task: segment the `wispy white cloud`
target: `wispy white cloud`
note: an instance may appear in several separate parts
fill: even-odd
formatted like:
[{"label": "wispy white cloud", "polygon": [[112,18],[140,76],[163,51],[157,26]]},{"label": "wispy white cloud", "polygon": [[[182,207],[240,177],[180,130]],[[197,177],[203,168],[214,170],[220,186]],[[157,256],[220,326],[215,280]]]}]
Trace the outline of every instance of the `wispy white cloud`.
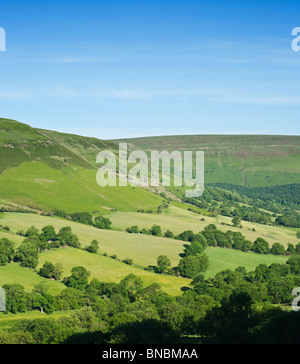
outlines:
[{"label": "wispy white cloud", "polygon": [[256,104],[269,105],[293,105],[295,106],[300,105],[300,96],[298,97],[272,97],[252,98],[247,98],[244,100],[248,103]]},{"label": "wispy white cloud", "polygon": [[209,98],[211,100],[224,102],[228,102],[246,104],[260,105],[279,106],[300,106],[300,96],[298,97],[288,97],[280,96],[276,97],[272,96],[268,97],[261,97],[241,96],[243,97],[237,96],[223,96],[225,97]]},{"label": "wispy white cloud", "polygon": [[16,91],[1,91],[0,94],[0,102],[10,102],[19,101],[23,101],[31,97],[31,96],[29,93]]},{"label": "wispy white cloud", "polygon": [[77,99],[80,101],[92,101],[110,99],[131,100],[152,101],[158,99],[170,99],[185,102],[193,101],[206,102],[213,102],[246,104],[276,106],[300,106],[300,95],[279,94],[275,95],[264,93],[257,95],[253,93],[246,93],[238,89],[183,89],[154,89],[116,88],[104,88],[94,89],[90,88],[84,89],[79,89],[67,87],[53,87],[55,88],[34,89],[23,91],[18,90],[0,91],[0,102],[13,101],[32,101],[60,99],[60,100]]},{"label": "wispy white cloud", "polygon": [[105,62],[114,61],[118,59],[109,58],[93,57],[79,57],[71,56],[67,56],[65,57],[57,58],[51,59],[51,58],[47,60],[51,63],[60,64],[75,64],[94,63],[101,63]]}]

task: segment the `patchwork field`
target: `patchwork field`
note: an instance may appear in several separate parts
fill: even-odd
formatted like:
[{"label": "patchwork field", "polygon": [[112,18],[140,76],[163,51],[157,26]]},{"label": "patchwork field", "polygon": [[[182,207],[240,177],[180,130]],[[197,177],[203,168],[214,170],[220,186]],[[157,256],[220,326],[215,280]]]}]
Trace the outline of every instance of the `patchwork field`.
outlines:
[{"label": "patchwork field", "polygon": [[114,282],[118,283],[129,274],[133,274],[142,278],[145,287],[156,282],[161,285],[162,289],[166,292],[172,295],[181,295],[181,288],[190,284],[190,280],[184,278],[155,274],[133,266],[129,266],[117,260],[97,254],[91,254],[81,250],[70,248],[63,249],[52,250],[40,255],[39,263],[41,267],[46,261],[50,261],[53,263],[61,263],[64,268],[63,276],[69,276],[73,267],[76,266],[84,266],[91,274],[90,279],[95,278],[104,282]]},{"label": "patchwork field", "polygon": [[[147,265],[156,265],[156,258],[160,255],[167,255],[170,259],[173,266],[177,265],[184,248],[184,242],[175,240],[150,236],[129,234],[121,231],[114,231],[100,230],[89,226],[67,221],[62,219],[31,214],[9,213],[3,213],[0,221],[4,225],[11,226],[12,230],[26,230],[29,226],[33,225],[40,229],[47,225],[53,225],[57,231],[64,226],[71,226],[74,233],[77,234],[83,246],[87,245],[94,239],[99,240],[100,250],[99,254],[90,254],[85,251],[71,248],[62,248],[49,251],[40,254],[39,267],[47,261],[54,263],[61,263],[64,268],[63,276],[68,276],[74,266],[85,266],[91,273],[91,279],[96,278],[101,281],[118,282],[130,273],[140,276],[144,282],[145,286],[158,282],[167,293],[180,296],[182,287],[189,285],[190,280],[178,277],[159,275],[143,270]],[[206,252],[210,260],[209,270],[205,273],[208,278],[225,269],[234,269],[242,265],[249,270],[253,270],[260,264],[284,263],[287,259],[285,256],[262,255],[218,248],[208,248]],[[164,228],[179,232],[189,228],[195,231],[201,230],[199,223],[199,215],[171,207],[169,216],[161,215],[157,216],[153,215],[135,214],[128,213],[124,214],[111,214],[115,225],[123,217],[123,224],[131,222],[137,223],[142,222],[150,227],[158,219]],[[0,286],[7,283],[21,283],[28,292],[38,283],[46,280],[40,277],[35,272],[20,267],[15,263],[0,268]],[[52,292],[58,292],[65,287],[58,282],[48,280]],[[111,255],[117,255],[118,259],[133,258],[135,266],[129,266],[120,261],[110,258]],[[1,233],[5,236],[16,242],[17,247],[23,238],[12,233]],[[109,256],[102,256],[105,252]]]},{"label": "patchwork field", "polygon": [[[297,229],[288,228],[273,226],[269,226],[243,221],[242,222],[243,229],[233,227],[231,222],[232,218],[222,216],[212,217],[202,216],[183,209],[171,206],[168,213],[160,215],[152,214],[146,214],[130,212],[128,213],[116,212],[109,215],[109,218],[113,221],[113,226],[122,229],[136,225],[141,229],[145,227],[150,229],[155,223],[161,226],[163,231],[170,229],[174,234],[178,234],[186,230],[191,230],[196,233],[202,230],[209,224],[214,224],[222,231],[227,231],[229,230],[241,232],[248,240],[254,241],[259,237],[265,238],[271,245],[278,242],[285,246],[289,243],[297,244],[299,241],[296,236]],[[203,217],[206,221],[200,221]],[[252,231],[253,227],[256,231]]]},{"label": "patchwork field", "polygon": [[[106,253],[109,255],[117,255],[119,259],[132,258],[135,263],[145,267],[149,265],[155,265],[157,257],[162,254],[168,255],[173,265],[177,264],[180,258],[179,256],[183,251],[183,241],[172,240],[164,238],[158,238],[150,236],[129,234],[119,231],[100,230],[89,226],[57,218],[40,216],[40,215],[12,213],[6,213],[0,221],[4,225],[10,226],[14,231],[23,230],[25,231],[32,225],[40,229],[47,225],[53,225],[57,231],[64,226],[70,226],[72,230],[78,236],[83,248],[88,245],[95,239],[98,240],[101,253]],[[20,243],[19,236],[16,244]]]},{"label": "patchwork field", "polygon": [[[40,229],[47,225],[53,225],[57,233],[63,226],[70,226],[84,248],[95,239],[99,242],[100,250],[96,255],[79,249],[62,248],[40,253],[38,270],[46,261],[63,264],[63,277],[69,276],[74,266],[84,266],[90,273],[90,279],[96,278],[101,281],[118,283],[129,274],[140,276],[146,286],[158,282],[164,291],[175,296],[182,294],[182,288],[190,285],[191,279],[151,273],[143,269],[149,265],[156,265],[159,255],[167,255],[173,267],[177,266],[183,252],[185,243],[181,241],[138,234],[128,234],[124,229],[136,225],[141,229],[160,224],[163,232],[170,230],[176,235],[188,230],[200,233],[208,224],[214,224],[222,231],[231,230],[241,232],[248,240],[255,241],[259,236],[265,239],[272,245],[277,242],[285,246],[289,243],[298,244],[299,240],[296,236],[297,229],[268,226],[242,221],[243,228],[232,227],[231,218],[222,216],[208,217],[203,209],[194,208],[204,215],[188,212],[189,207],[178,200],[172,202],[168,210],[161,214],[155,213],[164,200],[158,193],[167,191],[161,188],[147,190],[130,186],[118,188],[110,187],[100,188],[96,182],[97,165],[96,156],[102,149],[117,152],[118,145],[108,141],[35,129],[11,120],[0,119],[0,152],[3,162],[0,167],[0,193],[1,207],[26,212],[35,212],[39,214],[10,212],[0,213],[0,225],[9,227],[11,231],[0,230],[0,238],[12,240],[18,248],[24,238],[15,233],[33,226]],[[205,183],[221,182],[250,187],[300,183],[299,160],[300,154],[299,137],[215,136],[182,136],[178,137],[129,139],[129,149],[158,150],[205,150]],[[284,263],[288,258],[284,256],[262,255],[221,248],[208,248],[205,252],[209,258],[209,267],[205,274],[207,278],[215,276],[220,271],[244,266],[248,271],[252,271],[260,264]],[[39,277],[34,270],[22,268],[15,262],[0,268],[0,287],[6,284],[20,283],[28,293],[40,282],[47,282],[50,293],[57,294],[66,287],[63,283]],[[69,213],[85,211],[106,216],[112,220],[112,230],[101,230],[64,219],[39,215],[40,211],[48,211],[55,208],[63,209]],[[33,319],[47,316],[35,311],[14,316],[0,314],[0,330],[8,328],[20,319]],[[169,187],[172,197],[180,195],[175,187]],[[136,213],[138,209],[153,210],[154,214]],[[134,263],[131,267],[122,261],[127,258],[132,258]],[[50,316],[57,317],[71,314],[68,312],[59,312]]]}]

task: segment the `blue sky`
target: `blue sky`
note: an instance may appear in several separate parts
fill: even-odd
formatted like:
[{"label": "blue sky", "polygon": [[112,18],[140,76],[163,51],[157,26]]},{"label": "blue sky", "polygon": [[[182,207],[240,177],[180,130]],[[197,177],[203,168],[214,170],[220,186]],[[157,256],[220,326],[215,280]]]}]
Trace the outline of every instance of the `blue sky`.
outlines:
[{"label": "blue sky", "polygon": [[7,36],[7,52],[0,52],[0,117],[12,118],[36,127],[75,133],[107,139],[111,138],[182,134],[279,134],[300,135],[300,53],[291,51],[292,29],[300,25],[300,12],[299,1],[250,1],[144,0],[30,1],[0,0],[0,27],[5,28]]}]

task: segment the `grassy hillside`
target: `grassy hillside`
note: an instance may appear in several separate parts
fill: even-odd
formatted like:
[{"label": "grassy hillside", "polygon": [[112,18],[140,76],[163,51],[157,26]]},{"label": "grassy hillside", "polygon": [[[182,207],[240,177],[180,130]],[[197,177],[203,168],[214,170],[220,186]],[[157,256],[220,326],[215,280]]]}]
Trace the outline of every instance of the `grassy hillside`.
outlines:
[{"label": "grassy hillside", "polygon": [[245,253],[240,251],[236,251],[228,249],[216,248],[209,247],[211,248],[207,248],[206,252],[209,257],[210,263],[209,269],[205,273],[205,277],[213,277],[220,271],[229,269],[233,270],[241,266],[246,268],[248,272],[254,271],[257,266],[261,264],[265,264],[269,266],[274,263],[278,263],[281,264],[285,263],[289,258],[282,256],[262,255],[249,252],[250,253]]},{"label": "grassy hillside", "polygon": [[[233,227],[231,222],[232,218],[221,216],[214,217],[202,216],[183,209],[171,206],[168,213],[162,215],[135,213],[126,213],[118,212],[110,214],[109,218],[113,221],[113,226],[123,229],[125,229],[134,225],[138,225],[141,230],[143,227],[150,228],[155,224],[161,225],[163,231],[170,229],[174,234],[178,234],[186,230],[191,230],[195,232],[198,232],[204,229],[208,224],[215,224],[218,229],[225,232],[229,230],[240,232],[248,239],[252,241],[256,240],[258,236],[266,239],[271,245],[278,242],[285,246],[289,243],[298,244],[299,240],[296,236],[297,229],[269,226],[243,221],[242,223],[243,229]],[[200,221],[204,217],[206,221]]]},{"label": "grassy hillside", "polygon": [[[173,266],[177,264],[184,249],[184,242],[180,241],[137,234],[129,234],[125,232],[117,231],[100,230],[89,226],[67,221],[62,219],[31,214],[6,213],[0,221],[1,225],[8,225],[15,232],[22,230],[26,231],[29,226],[33,225],[40,229],[47,225],[53,225],[57,231],[64,226],[71,226],[74,233],[78,236],[83,247],[89,245],[93,239],[99,240],[100,252],[110,255],[116,255],[121,259],[132,258],[135,263],[145,267],[149,265],[155,265],[157,257],[162,254],[167,255],[170,259]],[[200,221],[199,215],[173,207],[172,207],[168,215],[154,215],[135,213],[116,213],[108,215],[113,222],[113,227],[118,227],[124,229],[130,226],[137,225],[141,228],[145,227],[149,228],[155,224],[158,224],[162,226],[163,231],[170,230],[177,234],[189,229],[198,232],[211,223],[215,223],[220,230],[225,231],[229,230],[238,231],[245,235],[249,240],[253,241],[260,237],[265,238],[271,245],[277,241],[286,246],[288,242],[296,244],[300,241],[296,237],[296,230],[292,229],[277,227],[273,227],[244,222],[245,227],[242,229],[226,225],[222,225],[221,222],[225,221],[229,223],[230,219],[225,217],[211,218],[205,217],[206,221]],[[10,240],[15,241],[17,247],[22,240],[19,236],[14,236],[6,234]],[[254,226],[258,230],[254,232],[249,228]]]},{"label": "grassy hillside", "polygon": [[271,136],[237,135],[193,135],[189,136],[170,136],[115,140],[111,141],[117,143],[121,141],[129,143],[131,148],[140,149],[147,151],[153,150],[182,151],[198,150],[205,151],[205,179],[206,183],[219,183],[217,182],[253,187],[263,187],[293,183],[300,183],[300,173],[299,169],[300,155],[300,136]]},{"label": "grassy hillside", "polygon": [[48,211],[54,208],[59,208],[71,213],[77,211],[106,211],[113,208],[123,211],[135,211],[140,208],[155,209],[161,204],[162,199],[141,188],[123,187],[118,189],[110,187],[100,188],[96,182],[96,175],[97,171],[96,158],[97,154],[103,150],[116,151],[116,145],[96,139],[41,130],[37,130],[12,120],[0,119],[0,154],[2,162],[0,168],[0,200],[16,203],[20,205]]},{"label": "grassy hillside", "polygon": [[6,169],[18,166],[24,162],[33,161],[40,161],[46,164],[52,168],[59,169],[66,165],[70,167],[73,166],[80,166],[83,168],[90,168],[90,165],[84,159],[77,156],[73,153],[62,146],[54,140],[43,135],[36,130],[25,124],[20,123],[14,120],[0,119],[0,154],[3,161],[1,164],[0,173]]},{"label": "grassy hillside", "polygon": [[[179,277],[160,275],[143,270],[149,265],[156,265],[158,256],[165,255],[169,257],[172,266],[176,266],[184,249],[184,242],[176,240],[137,234],[128,234],[123,230],[137,224],[140,229],[149,228],[156,224],[162,227],[163,232],[170,230],[176,235],[186,230],[193,230],[196,234],[209,224],[214,224],[222,231],[232,230],[240,232],[248,239],[253,241],[260,237],[265,238],[271,245],[278,242],[285,246],[289,243],[297,244],[296,229],[268,226],[242,221],[243,228],[234,228],[231,223],[231,218],[222,216],[212,217],[200,215],[187,210],[190,206],[174,200],[163,214],[152,214],[136,213],[140,209],[156,211],[164,200],[161,196],[141,188],[127,187],[112,187],[100,188],[96,182],[96,155],[103,150],[117,151],[117,141],[108,141],[38,129],[10,120],[0,119],[0,152],[2,163],[0,167],[0,208],[19,209],[28,213],[8,212],[0,213],[0,225],[11,227],[11,232],[0,231],[0,238],[5,237],[15,242],[16,248],[24,239],[16,234],[19,230],[26,230],[33,225],[40,229],[47,225],[53,225],[57,231],[64,226],[70,226],[81,242],[82,247],[89,245],[94,238],[99,241],[100,250],[98,254],[91,254],[79,249],[63,248],[40,253],[39,267],[45,262],[62,263],[64,269],[63,276],[68,276],[74,266],[85,266],[91,273],[91,278],[97,278],[102,281],[118,282],[131,273],[141,277],[146,286],[157,281],[165,291],[173,295],[181,295],[181,288],[190,284],[190,280]],[[152,149],[163,150],[206,150],[206,183],[215,183],[220,182],[243,186],[266,186],[300,183],[299,159],[300,155],[300,137],[212,136],[186,136],[180,137],[146,138],[127,140],[131,149],[141,148],[148,151]],[[225,269],[234,269],[241,266],[253,271],[259,264],[283,263],[288,259],[283,256],[261,255],[233,250],[216,248],[210,248],[206,251],[210,260],[210,265],[205,277],[210,277]],[[103,230],[58,218],[39,215],[41,211],[48,211],[59,208],[70,213],[84,211],[108,216],[113,221],[113,231]],[[21,283],[28,292],[38,283],[45,280],[32,271],[13,263],[0,268],[0,286],[7,283]],[[57,293],[65,287],[61,282],[49,281],[51,293]],[[121,261],[127,258],[133,259],[135,265],[129,266]],[[111,259],[114,254],[119,259]],[[206,212],[199,209],[200,213]]]},{"label": "grassy hillside", "polygon": [[[71,248],[62,248],[48,251],[40,254],[39,267],[47,261],[54,263],[61,263],[64,268],[63,276],[68,276],[74,266],[85,266],[91,273],[91,278],[97,278],[102,281],[118,282],[126,276],[131,273],[141,277],[147,286],[157,281],[165,291],[173,295],[181,295],[181,288],[189,285],[190,280],[178,277],[159,275],[143,270],[143,267],[156,264],[156,258],[160,255],[167,255],[170,259],[173,266],[177,265],[184,248],[184,242],[174,240],[142,235],[132,235],[125,232],[100,230],[84,225],[56,218],[30,214],[7,213],[2,215],[1,222],[18,230],[26,230],[28,226],[34,225],[39,228],[51,224],[58,230],[63,226],[71,226],[73,231],[77,234],[83,246],[87,245],[94,239],[99,240],[100,250],[99,254],[90,254],[85,251]],[[282,256],[262,255],[218,248],[210,248],[206,251],[210,260],[210,266],[206,274],[207,278],[225,269],[234,269],[240,266],[244,266],[249,270],[254,270],[257,265],[264,263],[269,265],[275,262],[282,263],[288,259]],[[16,264],[11,264],[5,267],[0,267],[0,286],[6,283],[20,283],[28,290],[32,289],[39,281],[45,281],[33,272],[20,267]],[[109,257],[111,255],[117,255],[119,259],[132,258],[136,265],[130,266]],[[48,280],[53,291],[61,290],[63,287],[60,283]],[[16,246],[20,245],[20,237],[10,234],[10,240],[16,241]],[[165,226],[171,228],[170,222],[172,218],[169,216],[169,223]],[[173,217],[174,224],[181,219]],[[102,256],[106,252],[108,256]]]},{"label": "grassy hillside", "polygon": [[58,249],[49,251],[40,255],[40,266],[44,264],[47,260],[53,263],[61,263],[64,268],[63,276],[69,276],[73,267],[76,266],[82,266],[87,268],[91,275],[89,279],[96,278],[103,282],[116,282],[118,283],[128,275],[131,274],[141,277],[146,287],[155,282],[161,285],[162,289],[166,292],[172,295],[181,295],[181,287],[189,286],[191,280],[177,277],[155,274],[133,266],[129,266],[117,260],[98,254],[91,254],[81,250],[70,248],[66,249]]},{"label": "grassy hillside", "polygon": [[35,161],[23,163],[17,167],[4,171],[0,176],[0,198],[11,202],[41,210],[51,210],[55,208],[63,209],[70,213],[78,211],[86,211],[91,212],[98,211],[107,212],[108,209],[116,208],[122,211],[135,211],[139,208],[157,208],[162,200],[159,196],[156,196],[145,190],[139,188],[125,187],[120,188],[108,187],[99,187],[96,182],[96,171],[83,169],[70,170],[65,167],[62,169],[54,169],[40,162]]},{"label": "grassy hillside", "polygon": [[131,258],[138,264],[145,267],[149,265],[155,265],[157,257],[162,254],[168,255],[173,265],[177,264],[180,258],[179,255],[184,251],[183,242],[162,238],[158,238],[150,236],[129,234],[124,232],[116,231],[101,230],[85,225],[61,219],[50,217],[46,217],[38,215],[27,214],[9,213],[4,216],[1,220],[1,224],[10,226],[16,232],[20,230],[26,231],[28,227],[33,225],[40,229],[47,225],[53,225],[57,231],[64,226],[70,226],[72,230],[78,237],[83,247],[89,245],[93,239],[98,240],[101,253],[106,253],[109,255],[117,255],[120,259]]},{"label": "grassy hillside", "polygon": [[12,314],[8,314],[0,313],[0,331],[10,329],[15,325],[25,320],[46,319],[50,318],[55,319],[66,316],[70,316],[70,312],[64,311],[59,311],[55,312],[50,315],[46,315],[45,313],[41,313],[40,311],[29,311],[25,313]]},{"label": "grassy hillside", "polygon": [[[121,211],[135,211],[139,209],[151,209],[156,210],[162,201],[160,197],[144,189],[128,187],[116,188],[112,187],[100,188],[96,182],[96,156],[100,151],[107,150],[117,152],[118,148],[117,141],[105,141],[92,138],[32,128],[27,125],[12,120],[0,119],[0,154],[2,162],[0,168],[0,200],[47,211],[57,207],[72,212],[83,210],[91,212],[97,211],[104,212],[108,209],[117,209]],[[140,148],[148,151],[152,149],[163,150],[205,150],[205,183],[215,183],[219,182],[247,186],[268,186],[295,183],[300,183],[299,161],[300,153],[300,137],[274,136],[184,136],[126,139],[132,149]]]},{"label": "grassy hillside", "polygon": [[20,284],[24,287],[27,292],[30,292],[34,287],[36,285],[42,282],[46,282],[49,287],[49,292],[53,294],[57,294],[61,292],[65,287],[62,283],[56,281],[48,280],[39,276],[32,270],[20,267],[17,263],[12,263],[8,265],[0,268],[0,287],[6,284],[12,284],[16,283]]}]

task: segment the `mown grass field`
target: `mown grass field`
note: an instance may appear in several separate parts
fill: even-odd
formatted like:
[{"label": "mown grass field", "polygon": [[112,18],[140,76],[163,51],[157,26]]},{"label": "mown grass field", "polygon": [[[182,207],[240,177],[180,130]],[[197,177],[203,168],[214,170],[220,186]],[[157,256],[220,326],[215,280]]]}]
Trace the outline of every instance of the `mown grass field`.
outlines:
[{"label": "mown grass field", "polygon": [[1,231],[0,232],[0,239],[2,239],[4,238],[14,242],[16,246],[19,246],[22,242],[24,239],[24,237],[22,237],[13,233],[9,233]]},{"label": "mown grass field", "polygon": [[[100,246],[100,252],[95,255],[82,250],[67,248],[62,248],[49,251],[40,254],[39,267],[47,261],[54,263],[61,263],[64,268],[64,276],[68,276],[74,266],[85,266],[91,273],[91,279],[96,278],[102,281],[118,282],[130,273],[140,276],[146,286],[157,281],[165,291],[173,295],[181,294],[181,287],[189,285],[189,280],[178,277],[159,275],[145,271],[141,268],[151,265],[156,265],[156,260],[159,255],[167,255],[170,259],[173,266],[177,266],[184,248],[184,242],[171,239],[159,238],[150,236],[129,234],[125,232],[101,230],[88,226],[57,218],[30,214],[6,213],[2,215],[1,222],[17,230],[26,230],[29,226],[34,225],[40,229],[47,225],[53,225],[57,230],[64,226],[71,226],[74,233],[77,234],[83,246],[87,245],[94,239],[98,239]],[[239,251],[217,248],[208,248],[206,252],[210,260],[210,266],[205,276],[212,276],[225,269],[234,269],[242,265],[249,270],[254,270],[260,263],[269,265],[275,262],[283,263],[288,259],[282,256],[278,257],[271,255],[260,255],[252,253],[244,253]],[[5,267],[0,267],[0,286],[7,283],[20,283],[29,291],[38,283],[45,280],[29,270],[20,267],[16,264],[11,264]],[[111,255],[117,255],[118,259],[133,258],[136,266],[129,266],[120,261],[110,258]],[[48,281],[52,291],[59,292],[64,286],[57,282]],[[187,211],[180,211],[183,227],[188,228],[185,221],[191,213]],[[164,221],[166,227],[171,229],[176,225],[170,225],[170,222]],[[9,234],[5,234],[16,238],[20,244],[20,237]],[[166,216],[175,224],[174,216]],[[178,211],[174,209],[173,214],[179,215]],[[177,224],[181,221],[177,215]],[[102,256],[106,252],[109,256]],[[164,218],[161,214],[158,218]],[[154,222],[148,221],[150,225]]]},{"label": "mown grass field", "polygon": [[205,273],[206,278],[213,277],[220,271],[229,269],[233,270],[241,266],[245,267],[248,272],[254,271],[257,266],[261,264],[265,264],[269,266],[274,263],[284,264],[288,259],[288,258],[284,256],[264,255],[256,254],[251,252],[247,253],[230,249],[216,248],[208,247],[205,252],[209,257],[210,264],[209,268]]},{"label": "mown grass field", "polygon": [[[269,226],[243,221],[242,222],[243,229],[233,227],[231,223],[231,218],[223,216],[212,217],[202,216],[174,206],[170,206],[168,213],[160,215],[155,214],[129,213],[116,212],[109,215],[109,218],[113,221],[113,226],[121,229],[125,229],[134,225],[138,225],[141,230],[143,227],[150,228],[155,224],[161,225],[163,231],[170,229],[174,234],[178,234],[186,230],[193,230],[195,233],[203,230],[208,224],[214,224],[222,231],[227,231],[229,230],[241,232],[248,240],[254,241],[259,237],[265,238],[271,245],[278,242],[285,246],[289,243],[298,244],[300,241],[296,236],[297,229],[280,227]],[[203,217],[206,221],[200,221]],[[256,231],[251,230],[255,228]]]},{"label": "mown grass field", "polygon": [[[9,226],[16,232],[20,230],[26,230],[32,225],[40,229],[47,225],[53,225],[57,232],[64,226],[70,226],[75,234],[79,237],[82,247],[89,245],[93,239],[98,240],[101,253],[106,253],[109,255],[117,255],[119,259],[132,258],[135,263],[145,267],[149,265],[155,265],[157,257],[162,254],[167,255],[170,259],[172,264],[176,265],[180,259],[179,255],[184,251],[183,241],[172,240],[164,238],[158,238],[150,236],[130,234],[119,231],[100,230],[89,226],[69,221],[62,219],[31,214],[6,213],[0,221],[4,224]],[[20,242],[18,238],[17,246]]]},{"label": "mown grass field", "polygon": [[156,282],[161,285],[162,289],[166,292],[172,295],[181,295],[181,287],[189,285],[190,281],[191,280],[182,278],[165,275],[155,274],[136,267],[127,265],[117,260],[99,254],[92,254],[81,250],[70,248],[60,248],[62,249],[52,250],[41,254],[39,261],[41,267],[46,261],[50,261],[53,263],[61,263],[64,268],[63,276],[69,276],[73,267],[76,266],[84,266],[91,274],[90,279],[95,278],[104,282],[114,282],[118,283],[129,274],[133,274],[142,278],[145,287]]},{"label": "mown grass field", "polygon": [[[64,275],[69,277],[72,267],[80,265],[86,267],[91,274],[91,278],[96,278],[101,281],[110,282],[118,282],[126,276],[131,273],[141,277],[146,286],[155,282],[159,283],[165,291],[171,294],[180,294],[180,288],[189,285],[190,280],[178,277],[174,277],[165,275],[154,274],[132,266],[128,266],[123,263],[108,257],[105,257],[100,254],[91,254],[87,252],[71,248],[52,250],[42,254],[41,253],[39,266],[42,266],[46,261],[50,261],[54,263],[61,263],[64,267]],[[271,265],[273,263],[278,263],[283,264],[289,259],[283,256],[263,255],[252,253],[247,253],[228,249],[216,248],[210,247],[205,252],[209,258],[210,264],[209,268],[205,274],[206,277],[213,277],[219,272],[228,269],[234,270],[238,267],[243,266],[249,271],[254,271],[258,265],[263,264]]]},{"label": "mown grass field", "polygon": [[[70,226],[75,234],[77,234],[83,247],[88,246],[93,239],[98,240],[100,247],[100,252],[110,255],[116,255],[122,260],[126,258],[131,258],[135,263],[145,267],[149,265],[155,265],[157,257],[163,254],[168,256],[173,266],[177,265],[184,248],[184,242],[176,240],[137,234],[130,234],[120,231],[113,231],[101,230],[88,226],[58,218],[41,216],[32,214],[5,213],[0,221],[1,224],[10,226],[14,232],[21,230],[26,231],[29,226],[33,225],[40,229],[47,225],[53,225],[57,231],[64,226]],[[244,228],[242,229],[221,225],[221,221],[230,224],[230,218],[222,217],[213,218],[205,217],[206,221],[200,221],[201,216],[175,207],[171,207],[168,215],[143,214],[139,213],[122,213],[118,212],[109,214],[109,218],[113,220],[113,226],[123,229],[129,226],[138,225],[140,229],[144,227],[150,228],[154,224],[158,224],[162,226],[163,231],[169,229],[177,234],[189,229],[198,232],[204,229],[204,227],[211,223],[215,223],[219,229],[225,231],[230,230],[242,232],[247,238],[253,241],[258,237],[262,237],[268,240],[271,244],[279,242],[286,246],[288,242],[295,243],[300,242],[296,237],[296,230],[278,227],[270,227],[262,225],[243,222]],[[17,247],[23,239],[22,237],[6,234],[8,238],[15,242]],[[254,233],[251,228],[255,226],[256,231]]]},{"label": "mown grass field", "polygon": [[58,311],[51,314],[40,313],[40,312],[36,310],[37,311],[29,311],[25,313],[12,314],[8,314],[0,313],[0,332],[1,330],[5,331],[11,328],[16,324],[21,321],[25,320],[46,319],[52,318],[53,319],[57,319],[61,317],[69,316],[72,313],[69,311]]},{"label": "mown grass field", "polygon": [[27,292],[30,292],[34,287],[36,285],[42,282],[47,282],[49,288],[49,292],[53,294],[58,294],[65,286],[61,283],[57,281],[49,280],[39,276],[38,274],[30,269],[20,267],[17,263],[12,263],[5,266],[0,266],[0,287],[6,284],[12,284],[16,283],[20,284],[24,287]]}]

